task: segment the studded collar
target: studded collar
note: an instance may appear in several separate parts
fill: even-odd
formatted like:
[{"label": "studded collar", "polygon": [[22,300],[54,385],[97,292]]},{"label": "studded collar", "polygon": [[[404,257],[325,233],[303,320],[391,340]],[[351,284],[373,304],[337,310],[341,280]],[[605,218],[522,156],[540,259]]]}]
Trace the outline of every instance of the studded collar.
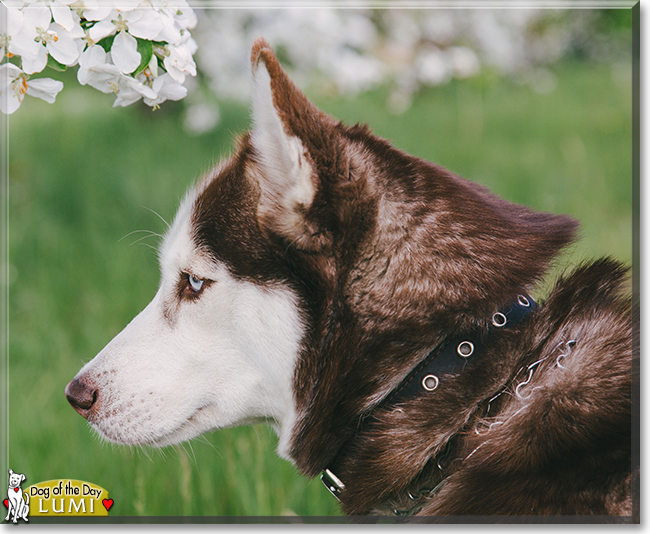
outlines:
[{"label": "studded collar", "polygon": [[[498,331],[517,326],[538,306],[530,295],[519,295],[515,299],[492,316],[490,325],[487,331],[476,331],[465,335],[447,338],[432,350],[378,406],[384,408],[427,393],[441,387],[447,379],[457,375],[467,366],[479,359],[485,346]],[[330,492],[338,499],[345,486],[337,474],[340,462],[348,446],[354,438],[344,444],[321,475],[321,480]]]}]

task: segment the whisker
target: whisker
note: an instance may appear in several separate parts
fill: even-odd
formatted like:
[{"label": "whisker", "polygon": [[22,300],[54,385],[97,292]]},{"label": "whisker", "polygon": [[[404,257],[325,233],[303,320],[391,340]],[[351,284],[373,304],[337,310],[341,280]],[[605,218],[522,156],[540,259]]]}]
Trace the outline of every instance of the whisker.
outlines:
[{"label": "whisker", "polygon": [[147,243],[138,243],[141,245],[146,246],[150,248],[156,252],[157,254],[159,251],[159,249],[158,248],[151,245]]},{"label": "whisker", "polygon": [[144,229],[140,230],[135,230],[131,232],[128,233],[118,240],[118,242],[120,242],[127,237],[128,237],[136,233],[141,233],[145,232],[149,235],[144,237],[148,237],[155,236],[163,238],[161,237],[164,237],[162,235],[157,233],[150,230],[147,230]]},{"label": "whisker", "polygon": [[146,206],[142,205],[141,206],[141,207],[150,211],[160,218],[165,224],[167,227],[167,229],[170,229],[171,227],[170,225],[159,213],[152,209]]},{"label": "whisker", "polygon": [[133,245],[151,237],[157,236],[158,237],[162,237],[155,234],[151,234],[144,236],[134,241],[129,245],[132,246],[134,246]]}]

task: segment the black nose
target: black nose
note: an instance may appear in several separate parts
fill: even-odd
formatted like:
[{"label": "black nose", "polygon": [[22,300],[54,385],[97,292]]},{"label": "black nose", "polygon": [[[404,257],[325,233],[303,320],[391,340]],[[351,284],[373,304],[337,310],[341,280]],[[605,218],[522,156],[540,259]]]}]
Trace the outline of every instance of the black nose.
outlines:
[{"label": "black nose", "polygon": [[65,393],[68,401],[77,412],[85,418],[87,418],[90,410],[97,398],[97,389],[84,383],[80,379],[76,378],[66,385]]}]

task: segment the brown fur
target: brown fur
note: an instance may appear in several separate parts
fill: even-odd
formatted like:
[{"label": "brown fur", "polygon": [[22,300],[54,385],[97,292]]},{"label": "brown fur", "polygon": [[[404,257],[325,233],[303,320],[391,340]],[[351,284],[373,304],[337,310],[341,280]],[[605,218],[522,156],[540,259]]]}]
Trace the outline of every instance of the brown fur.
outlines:
[{"label": "brown fur", "polygon": [[[360,423],[430,349],[446,337],[487,326],[487,318],[516,295],[534,287],[559,251],[572,241],[577,224],[568,217],[541,213],[507,202],[444,169],[397,150],[362,126],[347,127],[316,109],[290,81],[266,43],[258,39],[251,52],[254,70],[262,61],[271,78],[273,102],[286,134],[300,139],[315,191],[311,202],[286,205],[283,185],[265,182],[257,148],[249,136],[244,136],[234,157],[199,195],[195,212],[196,241],[229,266],[234,275],[261,283],[277,282],[291,286],[300,295],[307,331],[294,378],[294,397],[299,412],[289,452],[298,469],[313,477],[328,465],[342,445],[356,435],[343,462],[343,510],[355,515],[399,507],[408,488],[446,481],[419,513],[427,515],[546,514],[631,515],[631,318],[629,298],[621,295],[625,269],[609,259],[580,267],[561,280],[543,305],[522,325],[500,335],[476,364],[445,383],[445,387],[395,408],[375,411],[371,424]],[[525,379],[527,365],[542,359],[521,399],[515,395],[516,386]],[[451,438],[452,458],[440,472],[435,459]],[[576,340],[571,352],[556,365],[560,343]],[[500,391],[506,392],[491,407],[487,421],[481,415],[488,399]],[[488,433],[474,432],[496,422]]]}]

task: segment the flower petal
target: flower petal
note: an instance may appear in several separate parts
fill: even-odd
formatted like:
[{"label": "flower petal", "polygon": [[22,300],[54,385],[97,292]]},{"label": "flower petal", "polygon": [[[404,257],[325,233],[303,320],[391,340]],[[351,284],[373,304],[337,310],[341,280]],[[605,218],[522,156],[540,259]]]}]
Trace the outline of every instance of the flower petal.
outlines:
[{"label": "flower petal", "polygon": [[165,57],[164,62],[165,67],[169,74],[178,82],[184,83],[186,73],[195,76],[196,74],[196,66],[192,57],[192,56],[187,47],[183,46],[176,47],[172,46],[169,46],[169,55]]},{"label": "flower petal", "polygon": [[11,64],[5,64],[0,67],[0,111],[6,114],[10,114],[16,111],[20,105],[24,97],[24,78],[20,76],[23,74],[22,70]]},{"label": "flower petal", "polygon": [[36,36],[36,28],[44,29],[49,27],[52,17],[51,11],[48,7],[39,5],[30,4],[23,9],[24,16],[23,21],[23,29],[30,26],[34,36]]},{"label": "flower petal", "polygon": [[27,94],[41,99],[49,103],[54,103],[56,96],[63,88],[63,83],[49,78],[41,78],[27,81]]},{"label": "flower petal", "polygon": [[86,85],[91,74],[90,70],[94,67],[104,65],[106,62],[106,53],[102,47],[97,45],[91,45],[80,55],[79,62],[79,68],[77,73],[77,77],[80,84]]},{"label": "flower petal", "polygon": [[161,14],[160,19],[162,24],[162,28],[156,39],[158,41],[163,41],[170,44],[177,45],[181,44],[182,38],[180,27],[176,23],[173,17],[170,15]]},{"label": "flower petal", "polygon": [[132,12],[126,13],[125,17],[127,21],[128,29],[129,33],[136,37],[149,40],[155,40],[163,28],[163,24],[157,11],[152,9],[148,10],[137,10]]},{"label": "flower petal", "polygon": [[153,81],[152,88],[160,97],[175,101],[184,98],[187,94],[187,88],[173,79],[167,72]]},{"label": "flower petal", "polygon": [[138,67],[141,61],[141,56],[137,49],[137,42],[135,38],[127,32],[121,31],[116,36],[111,49],[111,56],[114,64],[124,73],[131,73]]},{"label": "flower petal", "polygon": [[108,93],[117,92],[118,88],[118,83],[121,75],[118,68],[113,65],[107,64],[102,65],[95,65],[90,68],[85,82],[92,87],[104,93]]},{"label": "flower petal", "polygon": [[176,12],[175,18],[179,24],[182,28],[190,30],[197,26],[197,17],[192,8],[186,6],[184,7],[177,7]]},{"label": "flower petal", "polygon": [[66,33],[59,28],[57,24],[52,24],[49,29],[57,33],[57,39],[47,43],[47,51],[60,63],[66,65],[71,65],[75,63],[79,57],[79,51],[74,40],[69,37]]},{"label": "flower petal", "polygon": [[10,83],[16,78],[23,72],[19,67],[10,63],[6,63],[0,66],[0,88],[4,87],[9,83]]},{"label": "flower petal", "polygon": [[2,0],[2,4],[11,9],[20,9],[24,7],[24,3],[26,3],[22,0]]},{"label": "flower petal", "polygon": [[139,100],[144,96],[146,98],[155,98],[156,96],[152,89],[146,86],[129,76],[122,75],[119,86],[119,91],[113,106],[127,106]]},{"label": "flower petal", "polygon": [[95,24],[89,31],[88,34],[92,41],[97,42],[106,37],[116,32],[115,26],[110,19],[104,19]]},{"label": "flower petal", "polygon": [[71,31],[74,27],[74,23],[71,11],[69,7],[62,5],[51,5],[50,7],[54,21],[67,31]]},{"label": "flower petal", "polygon": [[22,12],[17,9],[13,8],[6,8],[3,2],[3,9],[7,9],[7,35],[11,36],[15,35],[19,32],[22,27],[23,21],[24,16]]},{"label": "flower petal", "polygon": [[34,41],[34,37],[29,30],[23,29],[10,39],[8,49],[12,54],[24,57],[33,57],[37,55],[42,47],[41,43]]},{"label": "flower petal", "polygon": [[22,56],[22,67],[25,73],[30,74],[41,72],[45,67],[47,63],[47,59],[48,55],[46,48],[40,45],[39,46],[36,55],[32,56],[28,56],[26,55]]},{"label": "flower petal", "polygon": [[17,110],[22,102],[25,94],[16,93],[12,91],[7,91],[0,92],[0,111],[5,114],[11,114]]},{"label": "flower petal", "polygon": [[99,2],[86,0],[85,5],[85,9],[83,13],[84,18],[91,21],[104,21],[105,19],[109,19],[109,23],[112,18],[113,11],[114,13],[114,8],[109,6],[100,6]]}]

